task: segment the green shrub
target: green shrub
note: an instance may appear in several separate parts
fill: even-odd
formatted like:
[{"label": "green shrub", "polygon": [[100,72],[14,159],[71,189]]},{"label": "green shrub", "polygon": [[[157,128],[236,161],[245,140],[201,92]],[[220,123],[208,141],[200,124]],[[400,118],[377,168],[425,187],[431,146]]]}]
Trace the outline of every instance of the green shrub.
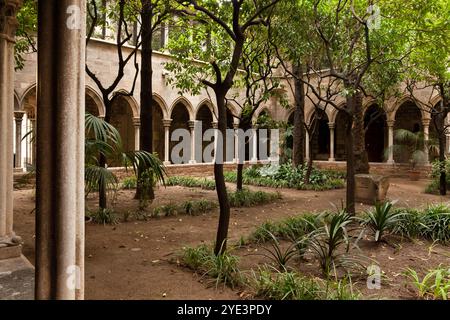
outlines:
[{"label": "green shrub", "polygon": [[362,221],[363,225],[368,227],[375,233],[374,237],[376,242],[380,242],[382,239],[384,233],[393,230],[396,226],[403,213],[392,210],[394,203],[387,201],[383,203],[376,203],[374,210],[368,211]]},{"label": "green shrub", "polygon": [[167,178],[166,185],[171,186],[179,186],[195,188],[201,188],[207,190],[215,190],[215,182],[214,180],[204,179],[189,177],[175,176],[174,176]]},{"label": "green shrub", "polygon": [[440,174],[442,170],[446,172],[446,180],[447,188],[449,188],[450,190],[450,159],[448,159],[443,163],[442,163],[438,160],[434,161],[432,164],[432,169],[431,176],[432,182],[426,187],[425,192],[431,194],[438,194],[439,192],[439,184]]},{"label": "green shrub", "polygon": [[212,248],[206,245],[201,245],[197,247],[187,247],[183,249],[181,260],[184,265],[200,273],[204,276],[206,275],[214,279],[216,287],[221,283],[229,286],[233,288],[238,285],[242,284],[242,277],[238,267],[239,258],[231,254],[229,250],[218,256],[215,255]]},{"label": "green shrub", "polygon": [[88,212],[88,216],[92,218],[92,220],[94,223],[106,225],[107,224],[117,224],[119,221],[113,209],[107,208],[108,209],[103,209],[99,208],[99,209],[93,212]]},{"label": "green shrub", "polygon": [[406,236],[410,238],[419,237],[426,239],[443,243],[447,243],[450,242],[450,209],[448,206],[441,204],[431,205],[422,210],[410,209],[398,209],[398,212],[402,212],[403,214],[397,223],[396,227],[394,228],[393,232],[402,236]]},{"label": "green shrub", "polygon": [[354,289],[350,278],[345,278],[336,282],[323,280],[318,278],[308,278],[295,272],[279,272],[266,266],[259,268],[257,272],[252,270],[250,281],[251,286],[257,297],[269,300],[358,300],[361,294]]},{"label": "green shrub", "polygon": [[122,189],[135,189],[137,186],[137,180],[135,176],[131,176],[133,177],[128,177],[122,180],[121,185]]},{"label": "green shrub", "polygon": [[251,191],[247,189],[242,190],[238,191],[228,194],[230,205],[232,207],[248,207],[265,204],[270,203],[281,198],[281,193],[272,193],[261,191]]},{"label": "green shrub", "polygon": [[204,199],[200,200],[189,200],[184,202],[180,204],[169,203],[169,204],[156,207],[153,211],[153,216],[157,217],[160,216],[168,216],[187,215],[191,215],[193,216],[202,214],[208,212],[218,207],[217,202]]},{"label": "green shrub", "polygon": [[277,236],[281,233],[279,231],[281,226],[277,223],[266,221],[255,229],[249,237],[249,241],[251,242],[258,243],[263,243],[270,240],[271,238],[270,234],[273,234]]},{"label": "green shrub", "polygon": [[260,268],[257,273],[253,271],[251,281],[256,296],[264,299],[273,300],[314,300],[321,299],[321,289],[318,283],[312,279],[305,278],[294,272],[272,272],[269,268]]},{"label": "green shrub", "polygon": [[450,298],[450,267],[444,268],[440,267],[431,270],[421,279],[415,270],[408,268],[404,273],[410,280],[412,285],[417,291],[417,296],[422,299],[431,299],[438,300],[436,299],[447,300]]},{"label": "green shrub", "polygon": [[[260,167],[253,166],[243,170],[243,184],[261,186],[276,188],[290,188],[302,190],[311,190],[320,191],[341,188],[345,187],[344,177],[343,173],[338,171],[313,169],[310,176],[310,184],[304,184],[304,180],[307,169],[307,165],[301,165],[296,168],[294,168],[290,162],[279,166],[267,165]],[[225,172],[225,181],[236,184],[237,178],[236,172],[232,171],[230,172]]]}]

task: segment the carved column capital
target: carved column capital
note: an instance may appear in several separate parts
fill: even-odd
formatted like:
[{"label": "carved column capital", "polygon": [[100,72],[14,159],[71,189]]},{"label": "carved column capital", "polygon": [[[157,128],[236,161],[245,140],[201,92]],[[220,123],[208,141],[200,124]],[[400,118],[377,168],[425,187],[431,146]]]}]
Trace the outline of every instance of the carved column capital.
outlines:
[{"label": "carved column capital", "polygon": [[19,0],[0,0],[0,38],[3,38],[10,42],[14,42],[15,34],[18,26],[18,22],[16,16],[23,1]]},{"label": "carved column capital", "polygon": [[395,121],[396,120],[387,120],[386,122],[389,128],[390,127],[394,127]]},{"label": "carved column capital", "polygon": [[169,128],[171,126],[172,120],[173,119],[164,119],[163,121],[163,125],[165,128]]},{"label": "carved column capital", "polygon": [[141,122],[140,118],[133,118],[133,124],[135,127],[139,127],[141,126]]},{"label": "carved column capital", "polygon": [[20,122],[23,120],[23,115],[24,117],[25,112],[21,111],[15,111],[14,113],[14,117],[17,122],[21,121]]}]

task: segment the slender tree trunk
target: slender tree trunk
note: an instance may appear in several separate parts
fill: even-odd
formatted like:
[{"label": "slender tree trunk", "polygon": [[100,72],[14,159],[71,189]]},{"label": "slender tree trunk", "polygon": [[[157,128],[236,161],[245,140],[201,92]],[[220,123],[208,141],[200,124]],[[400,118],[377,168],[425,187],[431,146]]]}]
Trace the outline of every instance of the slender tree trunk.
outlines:
[{"label": "slender tree trunk", "polygon": [[[295,79],[295,101],[296,107],[294,113],[293,145],[292,162],[293,166],[296,167],[300,165],[304,162],[305,154],[305,143],[309,143],[304,139],[305,134],[304,133],[305,130],[304,125],[305,120],[304,117],[305,93],[304,84],[302,81]],[[295,67],[294,72],[297,78],[302,76],[302,69],[300,65]]]},{"label": "slender tree trunk", "polygon": [[[220,255],[226,251],[229,224],[230,214],[230,206],[225,181],[223,167],[223,159],[216,159],[214,166],[214,170],[216,190],[218,198],[220,210],[219,222],[214,253]],[[222,137],[226,137],[227,119],[226,105],[225,102],[226,90],[222,91],[219,89],[215,89],[218,111],[218,126],[219,134],[222,134]],[[222,151],[222,156],[224,157],[225,146],[223,143],[220,147]]]},{"label": "slender tree trunk", "polygon": [[[152,20],[153,12],[151,0],[141,0],[142,6],[141,16],[142,22],[142,28],[141,32],[142,36],[141,67],[140,75],[141,79],[140,100],[141,105],[140,120],[140,149],[149,152],[153,152],[153,121],[152,117],[153,113],[152,82],[152,76],[153,72],[152,67]],[[138,199],[154,200],[155,197],[153,187],[151,183],[145,184],[141,183],[141,176],[142,172],[138,172],[137,187],[135,198]]]},{"label": "slender tree trunk", "polygon": [[362,103],[363,99],[362,94],[358,91],[357,93],[348,99],[352,99],[354,108],[354,122],[353,126],[354,144],[354,155],[355,174],[368,174],[370,169],[368,159],[368,155],[365,146],[365,135],[364,116],[364,112]]},{"label": "slender tree trunk", "polygon": [[447,190],[446,173],[446,167],[445,163],[446,159],[445,153],[446,143],[446,136],[444,131],[440,132],[439,133],[439,160],[441,167],[439,183],[439,187],[440,195],[446,195]]},{"label": "slender tree trunk", "polygon": [[353,215],[355,214],[355,163],[353,151],[354,149],[354,142],[353,144],[354,139],[352,130],[353,124],[353,116],[350,114],[346,114],[347,118],[346,135],[346,150],[347,156],[346,154],[347,160],[346,162],[347,166],[347,175],[346,202],[346,206],[347,212]]},{"label": "slender tree trunk", "polygon": [[237,168],[237,182],[236,187],[237,191],[242,191],[243,189],[243,172],[244,164],[242,163],[238,163]]}]

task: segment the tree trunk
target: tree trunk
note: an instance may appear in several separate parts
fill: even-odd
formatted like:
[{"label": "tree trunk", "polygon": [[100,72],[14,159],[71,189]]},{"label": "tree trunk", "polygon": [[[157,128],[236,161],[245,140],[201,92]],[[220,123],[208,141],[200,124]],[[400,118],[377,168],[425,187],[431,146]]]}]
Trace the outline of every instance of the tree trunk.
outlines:
[{"label": "tree trunk", "polygon": [[347,156],[346,154],[347,159],[346,163],[347,167],[347,174],[346,203],[346,208],[348,213],[354,215],[355,213],[355,163],[353,151],[354,149],[354,139],[352,130],[353,124],[353,116],[350,114],[346,114],[347,118],[346,135],[346,150]]},{"label": "tree trunk", "polygon": [[[140,122],[140,149],[152,153],[153,151],[153,136],[152,113],[153,111],[152,84],[152,20],[153,12],[152,5],[150,0],[141,0],[142,6],[141,16],[142,20],[142,40],[141,63],[141,71],[140,75],[141,79],[140,100],[141,105]],[[154,200],[155,196],[152,184],[150,183],[145,184],[141,183],[141,172],[138,172],[137,187],[135,199],[144,200]]]},{"label": "tree trunk", "polygon": [[[230,206],[226,187],[223,169],[223,159],[216,159],[214,166],[214,170],[216,190],[218,198],[220,210],[219,222],[218,227],[215,247],[214,251],[215,255],[222,255],[226,250],[229,224],[230,214]],[[227,120],[227,116],[225,100],[226,93],[218,89],[215,90],[218,110],[218,129],[222,137],[226,137]],[[224,154],[225,148],[225,144],[218,145],[222,150],[223,157],[226,155]]]},{"label": "tree trunk", "polygon": [[368,159],[368,155],[365,146],[365,135],[364,116],[364,112],[362,102],[363,98],[361,93],[359,91],[354,95],[348,98],[352,100],[354,113],[354,122],[353,126],[354,146],[353,150],[354,158],[355,174],[368,174],[370,169]]},{"label": "tree trunk", "polygon": [[238,163],[237,168],[237,177],[236,190],[238,191],[242,191],[243,189],[243,172],[244,164],[242,163]]},{"label": "tree trunk", "polygon": [[[296,107],[294,113],[293,146],[292,161],[294,168],[300,165],[304,162],[305,154],[305,143],[309,143],[304,141],[304,129],[304,120],[305,122],[304,116],[305,94],[304,85],[302,81],[294,79],[295,83],[295,103]],[[302,77],[302,70],[301,66],[296,66],[294,70],[294,74],[298,77]]]}]

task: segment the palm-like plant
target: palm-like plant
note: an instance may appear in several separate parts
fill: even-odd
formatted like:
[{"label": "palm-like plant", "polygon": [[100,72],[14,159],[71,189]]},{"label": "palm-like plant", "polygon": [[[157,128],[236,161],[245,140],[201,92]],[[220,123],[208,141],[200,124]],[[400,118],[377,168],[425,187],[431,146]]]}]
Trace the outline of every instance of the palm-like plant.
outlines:
[{"label": "palm-like plant", "polygon": [[414,132],[410,131],[406,129],[397,129],[394,133],[394,138],[395,144],[391,147],[386,150],[386,155],[391,151],[395,154],[399,155],[403,157],[409,157],[409,161],[413,169],[418,165],[425,163],[428,159],[426,150],[428,150],[428,154],[438,154],[438,144],[436,140],[429,138],[427,141],[422,131]]},{"label": "palm-like plant", "polygon": [[396,226],[400,219],[403,214],[402,212],[396,212],[391,210],[395,202],[385,201],[387,202],[379,202],[375,204],[375,208],[367,213],[365,218],[363,218],[363,224],[368,227],[375,232],[375,241],[379,243],[382,239],[383,235],[386,231],[393,230]]},{"label": "palm-like plant", "polygon": [[85,178],[86,194],[98,190],[102,189],[115,196],[118,189],[118,179],[113,172],[100,165],[99,156],[103,156],[105,159],[114,160],[128,168],[131,165],[136,176],[138,171],[152,170],[152,175],[156,181],[164,182],[165,171],[164,166],[160,159],[155,155],[145,151],[134,151],[124,152],[120,134],[116,128],[102,119],[86,113],[85,120],[86,137],[85,144]]}]

